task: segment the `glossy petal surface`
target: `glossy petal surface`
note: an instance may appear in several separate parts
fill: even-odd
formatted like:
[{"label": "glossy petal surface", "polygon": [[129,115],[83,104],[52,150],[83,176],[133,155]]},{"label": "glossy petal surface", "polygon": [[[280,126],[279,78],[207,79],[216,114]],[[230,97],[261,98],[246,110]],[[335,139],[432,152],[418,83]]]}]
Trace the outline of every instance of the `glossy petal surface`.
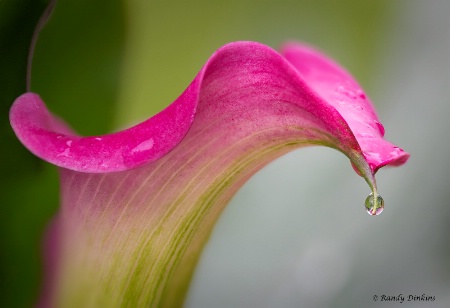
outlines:
[{"label": "glossy petal surface", "polygon": [[380,123],[373,106],[361,87],[356,82],[345,70],[331,60],[320,55],[312,48],[295,43],[291,43],[284,46],[282,54],[287,60],[293,64],[307,84],[323,98],[327,103],[331,105],[342,115],[353,132],[364,155],[371,168],[374,173],[380,168],[386,165],[392,165],[397,166],[403,164],[410,156],[402,150],[383,139],[385,131],[383,125]]},{"label": "glossy petal surface", "polygon": [[[228,110],[238,116],[254,118],[267,101],[279,103],[278,117],[285,119],[292,111],[287,109],[286,105],[296,106],[298,113],[297,118],[304,117],[296,123],[302,127],[314,127],[337,137],[336,146],[342,149],[352,149],[359,152],[358,144],[362,151],[373,172],[387,164],[398,165],[406,161],[408,155],[383,139],[384,129],[379,121],[371,104],[363,91],[348,73],[313,49],[296,44],[289,44],[284,49],[284,58],[271,49],[263,45],[249,42],[239,42],[227,45],[215,53],[183,94],[172,104],[159,114],[136,126],[114,134],[90,137],[80,137],[74,134],[60,121],[49,113],[38,96],[32,93],[25,94],[17,99],[11,111],[11,122],[19,138],[36,155],[58,166],[73,170],[85,172],[107,172],[127,170],[161,158],[178,144],[186,134],[196,117],[197,107],[202,113],[201,98],[207,96],[206,104],[212,118]],[[228,93],[238,91],[240,102],[233,101]],[[227,94],[227,100],[220,100],[222,94]],[[241,99],[244,92],[247,96]],[[257,121],[266,121],[262,118]]]}]

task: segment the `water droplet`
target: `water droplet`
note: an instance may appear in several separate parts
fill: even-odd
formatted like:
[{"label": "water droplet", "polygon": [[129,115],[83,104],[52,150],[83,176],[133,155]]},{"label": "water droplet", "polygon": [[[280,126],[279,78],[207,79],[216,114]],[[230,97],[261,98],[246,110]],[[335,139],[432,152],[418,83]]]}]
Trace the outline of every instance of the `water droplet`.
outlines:
[{"label": "water droplet", "polygon": [[132,155],[133,154],[139,152],[147,151],[152,149],[154,145],[154,141],[152,137],[151,139],[147,140],[143,142],[142,142],[131,150]]},{"label": "water droplet", "polygon": [[365,203],[365,207],[368,214],[374,216],[378,215],[382,213],[384,209],[384,202],[383,198],[379,195],[377,193],[376,197],[376,201],[373,193],[370,193],[368,197],[366,198]]},{"label": "water droplet", "polygon": [[367,98],[366,97],[365,93],[361,90],[359,88],[357,91],[358,96],[363,99]]},{"label": "water droplet", "polygon": [[384,127],[379,121],[375,120],[374,121],[381,134],[381,136],[384,136],[385,132],[385,128]]}]

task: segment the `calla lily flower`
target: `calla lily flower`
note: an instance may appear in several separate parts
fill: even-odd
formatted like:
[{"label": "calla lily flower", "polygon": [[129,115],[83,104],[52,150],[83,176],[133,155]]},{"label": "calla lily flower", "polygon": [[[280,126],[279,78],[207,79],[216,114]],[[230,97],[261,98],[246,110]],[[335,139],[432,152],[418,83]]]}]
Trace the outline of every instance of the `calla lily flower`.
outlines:
[{"label": "calla lily flower", "polygon": [[131,128],[109,135],[80,137],[61,120],[50,113],[39,96],[33,93],[26,93],[15,100],[10,112],[10,121],[17,136],[30,151],[44,160],[59,167],[61,180],[61,208],[50,229],[47,238],[48,275],[41,304],[45,306],[80,307],[90,306],[114,307],[118,306],[177,307],[182,305],[195,265],[217,219],[230,199],[249,177],[271,161],[292,150],[309,145],[322,145],[336,149],[346,155],[357,172],[366,180],[372,191],[373,215],[380,204],[374,176],[378,169],[386,165],[396,166],[405,163],[410,155],[383,139],[384,130],[370,101],[356,81],[345,70],[313,48],[297,43],[285,44],[281,54],[264,45],[253,42],[235,42],[224,46],[215,52],[178,99],[157,115]]}]

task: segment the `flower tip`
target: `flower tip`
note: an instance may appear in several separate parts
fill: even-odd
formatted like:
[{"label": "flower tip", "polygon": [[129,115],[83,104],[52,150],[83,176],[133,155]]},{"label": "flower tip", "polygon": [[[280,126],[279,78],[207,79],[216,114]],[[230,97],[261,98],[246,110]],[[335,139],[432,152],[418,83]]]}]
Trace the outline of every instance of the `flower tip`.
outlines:
[{"label": "flower tip", "polygon": [[402,149],[396,146],[392,146],[390,151],[385,151],[385,153],[381,152],[375,155],[371,152],[369,153],[365,153],[366,158],[372,170],[374,175],[380,168],[385,167],[396,167],[400,166],[404,164],[409,160],[410,154],[406,152]]},{"label": "flower tip", "polygon": [[400,166],[408,160],[409,154],[383,139],[385,129],[378,119],[375,109],[362,88],[345,69],[328,57],[313,47],[306,44],[291,41],[282,45],[282,54],[295,68],[312,89],[329,105],[336,109],[348,125],[357,141],[365,161],[364,165],[368,165],[370,169],[361,165],[361,170],[355,169],[360,176],[362,170],[366,170],[362,173],[370,173],[374,175],[382,166]]}]

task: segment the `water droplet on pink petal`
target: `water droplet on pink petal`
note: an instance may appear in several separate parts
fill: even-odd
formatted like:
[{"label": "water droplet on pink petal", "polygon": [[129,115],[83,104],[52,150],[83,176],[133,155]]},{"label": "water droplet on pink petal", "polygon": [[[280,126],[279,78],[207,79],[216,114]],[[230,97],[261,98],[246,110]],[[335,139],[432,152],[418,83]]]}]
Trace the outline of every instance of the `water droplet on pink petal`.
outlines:
[{"label": "water droplet on pink petal", "polygon": [[384,127],[379,121],[375,120],[374,121],[377,126],[377,127],[381,134],[381,136],[384,136],[385,132],[385,128]]}]

